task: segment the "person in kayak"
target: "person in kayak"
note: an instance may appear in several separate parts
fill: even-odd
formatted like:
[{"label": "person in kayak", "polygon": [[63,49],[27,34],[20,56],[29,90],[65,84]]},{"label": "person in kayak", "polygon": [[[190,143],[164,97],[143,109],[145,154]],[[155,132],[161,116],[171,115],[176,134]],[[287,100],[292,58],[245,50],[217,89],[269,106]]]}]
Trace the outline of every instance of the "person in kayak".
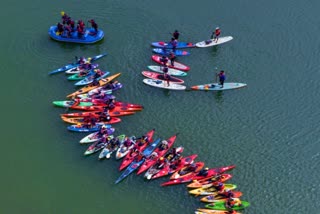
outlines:
[{"label": "person in kayak", "polygon": [[103,127],[102,125],[100,129],[97,133],[96,135],[99,139],[100,138],[103,136],[108,134],[108,131],[105,125],[103,125]]},{"label": "person in kayak", "polygon": [[87,21],[91,23],[91,27],[95,30],[95,35],[98,31],[98,27],[97,23],[93,20],[95,19],[90,19],[92,20]]},{"label": "person in kayak", "polygon": [[177,41],[175,38],[171,38],[171,41],[169,43],[172,47],[172,52],[175,52],[178,42]]},{"label": "person in kayak", "polygon": [[176,59],[176,54],[175,56],[174,52],[170,52],[169,57],[171,65],[172,66],[174,66],[174,62]]},{"label": "person in kayak", "polygon": [[148,137],[143,135],[138,142],[137,146],[141,147],[143,145],[147,143],[149,143],[149,141]]},{"label": "person in kayak", "polygon": [[127,136],[126,139],[123,144],[124,144],[125,147],[129,147],[135,143],[129,138]]},{"label": "person in kayak", "polygon": [[166,161],[166,159],[162,157],[161,156],[157,162],[158,166],[161,167],[165,165]]},{"label": "person in kayak", "polygon": [[217,184],[215,187],[219,193],[220,193],[224,192],[225,188],[224,184],[222,182],[218,182],[218,186]]},{"label": "person in kayak", "polygon": [[109,122],[111,120],[111,116],[107,113],[103,113],[105,114],[101,114],[98,118],[98,121],[101,122]]},{"label": "person in kayak", "polygon": [[163,140],[159,146],[160,147],[158,147],[160,151],[168,149],[168,142],[165,140]]},{"label": "person in kayak", "polygon": [[229,198],[226,202],[225,204],[226,208],[231,209],[236,206],[242,206],[241,202],[239,198]]},{"label": "person in kayak", "polygon": [[62,25],[59,21],[57,24],[57,34],[60,35],[62,34],[64,30],[63,25],[63,23]]},{"label": "person in kayak", "polygon": [[211,39],[214,39],[214,43],[215,41],[217,44],[220,35],[221,33],[221,31],[219,27],[216,27],[215,31],[212,33]]},{"label": "person in kayak", "polygon": [[108,145],[110,145],[109,149],[112,150],[113,150],[119,147],[120,143],[118,138],[116,137],[117,138],[113,138],[110,140],[110,144]]},{"label": "person in kayak", "polygon": [[180,32],[179,34],[178,30],[175,30],[173,34],[172,35],[175,40],[178,40],[179,38]]},{"label": "person in kayak", "polygon": [[153,151],[150,156],[150,159],[155,160],[158,158],[158,153],[154,151]]},{"label": "person in kayak", "polygon": [[203,176],[207,176],[208,174],[208,172],[209,168],[207,167],[204,169],[200,170],[198,174],[196,175]]}]

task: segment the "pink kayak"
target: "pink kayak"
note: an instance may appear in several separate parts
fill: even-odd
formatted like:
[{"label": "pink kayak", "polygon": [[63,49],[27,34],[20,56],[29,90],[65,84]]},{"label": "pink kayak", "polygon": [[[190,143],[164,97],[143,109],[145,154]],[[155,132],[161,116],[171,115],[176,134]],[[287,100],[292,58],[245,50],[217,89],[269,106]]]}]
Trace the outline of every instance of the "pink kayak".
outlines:
[{"label": "pink kayak", "polygon": [[[172,68],[187,72],[187,71],[191,70],[189,69],[191,68],[181,63],[175,61],[174,64],[174,66],[172,66],[170,62],[169,63],[170,59],[167,64],[169,68]],[[161,57],[157,55],[152,55],[152,60],[158,63],[159,64],[163,64],[160,59],[161,59]]]}]

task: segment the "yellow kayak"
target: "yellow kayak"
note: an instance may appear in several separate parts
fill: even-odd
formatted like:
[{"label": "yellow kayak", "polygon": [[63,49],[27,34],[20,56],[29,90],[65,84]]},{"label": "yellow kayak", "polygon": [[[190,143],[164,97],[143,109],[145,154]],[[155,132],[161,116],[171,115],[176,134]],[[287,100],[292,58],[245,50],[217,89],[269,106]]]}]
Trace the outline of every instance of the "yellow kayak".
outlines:
[{"label": "yellow kayak", "polygon": [[[218,194],[218,192],[216,188],[214,187],[210,187],[208,188],[200,188],[194,189],[189,191],[190,194],[199,195],[207,195],[216,194],[214,193]],[[237,187],[235,184],[225,184],[225,189],[233,190],[234,189]]]},{"label": "yellow kayak", "polygon": [[[199,208],[195,213],[198,214],[227,214],[230,212],[226,211],[215,210],[209,209]],[[234,211],[234,214],[241,214],[241,213]]]},{"label": "yellow kayak", "polygon": [[67,95],[67,98],[71,98],[77,96],[77,95],[85,93],[90,91],[94,89],[102,86],[107,84],[108,83],[121,75],[121,73],[118,73],[113,75],[106,78],[102,78],[104,79],[99,80],[99,84],[96,85],[90,84],[78,90],[71,94]]}]

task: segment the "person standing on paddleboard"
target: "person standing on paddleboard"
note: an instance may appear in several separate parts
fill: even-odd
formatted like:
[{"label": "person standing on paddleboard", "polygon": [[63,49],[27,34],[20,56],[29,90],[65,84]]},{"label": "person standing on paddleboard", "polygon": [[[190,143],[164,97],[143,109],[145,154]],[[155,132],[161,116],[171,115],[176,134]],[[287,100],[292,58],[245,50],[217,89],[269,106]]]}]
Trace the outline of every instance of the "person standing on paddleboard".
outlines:
[{"label": "person standing on paddleboard", "polygon": [[175,38],[171,38],[171,41],[169,43],[172,47],[172,52],[175,52],[178,42],[177,41]]},{"label": "person standing on paddleboard", "polygon": [[217,44],[218,40],[218,39],[221,33],[221,31],[219,27],[216,27],[215,31],[214,32],[214,40]]},{"label": "person standing on paddleboard", "polygon": [[179,34],[178,30],[175,30],[173,34],[172,35],[175,40],[178,40],[179,38],[180,32]]},{"label": "person standing on paddleboard", "polygon": [[223,88],[224,82],[226,78],[225,74],[223,70],[221,70],[219,74],[216,75],[219,77],[219,86],[220,84],[222,89]]},{"label": "person standing on paddleboard", "polygon": [[170,60],[171,66],[174,66],[174,62],[176,58],[175,54],[173,53],[175,52],[170,52],[169,58]]}]

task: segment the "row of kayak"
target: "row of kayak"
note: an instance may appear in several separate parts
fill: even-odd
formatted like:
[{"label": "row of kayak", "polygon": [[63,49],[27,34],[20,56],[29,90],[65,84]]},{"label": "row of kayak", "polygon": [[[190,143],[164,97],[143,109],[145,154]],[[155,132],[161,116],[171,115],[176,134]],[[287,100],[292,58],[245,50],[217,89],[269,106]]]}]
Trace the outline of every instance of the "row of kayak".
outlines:
[{"label": "row of kayak", "polygon": [[[151,180],[170,175],[170,179],[166,182],[162,183],[161,186],[167,186],[188,183],[189,193],[196,196],[202,195],[201,202],[210,202],[206,208],[196,212],[201,213],[213,213],[214,210],[228,210],[225,206],[227,198],[225,195],[217,191],[216,184],[229,180],[232,176],[224,172],[234,168],[234,165],[216,168],[204,169],[204,162],[196,162],[197,154],[183,156],[184,149],[182,146],[174,147],[178,134],[174,134],[166,139],[154,138],[155,129],[151,129],[143,135],[137,138],[134,135],[128,136],[124,134],[115,135],[115,128],[110,125],[121,121],[122,116],[132,115],[143,109],[142,105],[123,102],[115,100],[114,92],[122,88],[122,84],[117,82],[116,78],[120,76],[120,73],[111,76],[107,76],[96,81],[98,85],[89,84],[66,96],[73,99],[52,102],[55,106],[62,107],[72,110],[81,110],[81,112],[66,112],[60,115],[62,120],[73,125],[68,126],[68,130],[80,132],[91,132],[80,140],[80,144],[90,144],[84,152],[84,155],[91,155],[99,152],[98,159],[109,159],[114,155],[114,159],[122,159],[118,171],[122,171],[115,183],[119,183],[135,172],[139,175],[144,173],[143,177],[147,180]],[[97,122],[94,125],[85,118],[99,118],[107,112],[111,118],[109,121]],[[225,184],[225,188],[232,191],[233,197],[239,198],[243,193],[235,190],[237,186],[233,184]],[[240,210],[248,206],[247,202],[241,201]],[[112,100],[113,107],[111,109],[109,100]],[[154,69],[161,69],[155,66]],[[238,209],[235,205],[233,209]]]}]

